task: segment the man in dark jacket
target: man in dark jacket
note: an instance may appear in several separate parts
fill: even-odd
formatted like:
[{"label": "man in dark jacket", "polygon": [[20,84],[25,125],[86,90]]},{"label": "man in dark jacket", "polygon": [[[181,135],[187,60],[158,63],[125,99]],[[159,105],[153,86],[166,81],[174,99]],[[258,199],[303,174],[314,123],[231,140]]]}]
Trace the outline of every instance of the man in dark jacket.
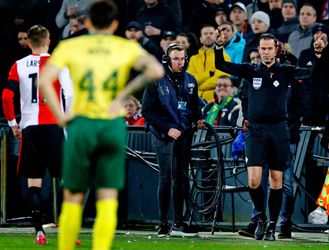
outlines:
[{"label": "man in dark jacket", "polygon": [[[159,175],[158,197],[160,221],[158,233],[158,237],[163,237],[167,235],[178,236],[195,236],[196,234],[191,232],[186,223],[183,222],[183,215],[184,197],[186,197],[188,182],[186,172],[188,168],[188,163],[189,155],[192,139],[192,125],[196,123],[199,129],[204,126],[201,117],[201,112],[198,107],[199,103],[198,96],[197,83],[194,77],[186,72],[187,59],[185,50],[176,44],[173,44],[168,47],[163,59],[163,63],[166,70],[166,75],[154,85],[150,86],[145,90],[143,98],[142,113],[152,134],[152,142],[155,149],[160,170]],[[171,193],[171,186],[172,180],[174,181],[173,190],[174,212],[173,224],[171,230],[168,224],[168,215],[170,207]]]},{"label": "man in dark jacket", "polygon": [[144,29],[143,28],[144,33],[147,37],[151,39],[158,45],[160,41],[163,31],[168,30],[173,31],[177,34],[180,30],[180,23],[175,19],[174,15],[169,8],[162,4],[157,0],[144,0],[145,6],[138,10],[134,19],[136,21],[142,25]]}]

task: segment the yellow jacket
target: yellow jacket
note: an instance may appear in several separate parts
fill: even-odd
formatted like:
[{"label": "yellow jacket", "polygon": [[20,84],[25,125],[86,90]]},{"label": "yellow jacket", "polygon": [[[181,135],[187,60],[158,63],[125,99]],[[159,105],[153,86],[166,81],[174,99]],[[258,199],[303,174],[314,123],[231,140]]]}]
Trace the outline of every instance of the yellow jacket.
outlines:
[{"label": "yellow jacket", "polygon": [[[224,75],[228,75],[228,74],[216,69],[215,66],[215,58],[214,49],[209,49],[205,50],[202,46],[199,50],[198,54],[194,55],[190,58],[189,64],[187,72],[191,74],[196,78],[198,85],[198,92],[200,97],[204,99],[208,102],[211,102],[214,98],[214,91],[216,86],[216,82],[219,76]],[[224,57],[225,61],[230,61],[230,57],[224,52]]]}]

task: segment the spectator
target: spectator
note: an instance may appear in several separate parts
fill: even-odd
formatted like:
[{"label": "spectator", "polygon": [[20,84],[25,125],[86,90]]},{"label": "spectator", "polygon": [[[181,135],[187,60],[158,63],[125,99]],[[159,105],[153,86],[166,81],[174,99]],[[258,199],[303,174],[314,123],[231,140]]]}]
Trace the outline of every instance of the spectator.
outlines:
[{"label": "spectator", "polygon": [[217,84],[214,93],[214,100],[205,106],[203,110],[203,115],[208,123],[215,126],[221,126],[242,127],[243,123],[243,119],[241,101],[236,95],[237,90],[232,81],[228,76],[222,74],[217,80]]},{"label": "spectator", "polygon": [[297,5],[296,0],[282,0],[282,10],[281,8],[283,18],[283,22],[281,26],[277,28],[276,33],[279,40],[284,43],[288,42],[289,35],[294,31],[297,29],[299,23],[297,15]]},{"label": "spectator", "polygon": [[[200,32],[201,28],[205,25],[209,25],[216,26],[216,23],[214,18],[218,7],[219,7],[218,0],[194,0],[192,1],[190,0],[187,5],[190,10],[186,16],[185,14],[184,26],[183,31],[189,32],[193,32],[198,38],[200,36]],[[185,12],[187,12],[186,9]]]},{"label": "spectator", "polygon": [[160,42],[160,46],[162,49],[162,54],[165,54],[165,52],[170,44],[172,44],[176,42],[176,34],[172,31],[164,31],[162,35],[162,38]]},{"label": "spectator", "polygon": [[31,52],[31,50],[28,45],[28,38],[27,31],[25,30],[19,30],[17,36],[18,44],[17,48],[15,52],[16,52],[15,59],[16,60],[20,59],[30,54]]},{"label": "spectator", "polygon": [[141,113],[141,105],[137,98],[131,95],[126,98],[125,103],[124,105],[126,110],[125,121],[127,125],[136,126],[143,126],[144,124],[144,118]]},{"label": "spectator", "polygon": [[269,0],[253,0],[252,3],[248,4],[246,8],[247,10],[248,19],[248,23],[251,24],[252,22],[251,18],[254,13],[258,11],[262,11],[268,14],[269,14],[270,11],[269,6]]},{"label": "spectator", "polygon": [[301,7],[300,11],[299,20],[299,25],[295,31],[294,31],[289,35],[288,42],[291,48],[291,53],[298,59],[302,51],[311,47],[312,35],[312,29],[315,25],[317,16],[315,8],[311,4],[307,3],[306,3]]},{"label": "spectator", "polygon": [[248,15],[247,17],[247,12],[246,8],[244,4],[240,2],[236,2],[231,8],[229,17],[233,24],[235,33],[236,32],[240,32],[244,38],[250,31],[250,28],[247,21]]},{"label": "spectator", "polygon": [[86,13],[80,12],[76,17],[75,15],[70,17],[70,29],[68,38],[71,38],[83,35],[88,34],[88,30],[85,25],[86,15]]},{"label": "spectator", "polygon": [[256,47],[257,47],[259,38],[261,35],[270,31],[270,19],[267,13],[266,13],[262,11],[257,11],[251,16],[252,23],[251,28],[252,26],[252,33],[245,37],[246,41],[242,62],[250,61],[249,60],[249,54],[252,49]]},{"label": "spectator", "polygon": [[161,60],[161,55],[160,48],[151,40],[145,36],[143,34],[141,25],[138,22],[132,21],[127,24],[125,32],[125,37],[130,40],[134,40],[141,44],[142,47],[151,54],[155,56],[160,62]]},{"label": "spectator", "polygon": [[[159,175],[158,198],[160,222],[158,233],[158,237],[164,237],[170,234],[172,236],[196,236],[196,233],[191,232],[183,218],[184,197],[186,197],[188,182],[187,175],[189,158],[192,139],[191,128],[194,123],[200,128],[204,126],[202,121],[197,91],[197,83],[193,76],[186,72],[186,62],[187,58],[185,50],[176,44],[168,46],[163,62],[166,72],[165,76],[154,85],[146,88],[143,98],[142,114],[149,125],[152,135],[152,142],[155,149],[160,170]],[[168,224],[168,215],[170,207],[171,192],[173,192],[174,209],[173,222],[171,229]]]},{"label": "spectator", "polygon": [[216,8],[215,17],[215,21],[217,25],[218,26],[219,26],[225,22],[229,21],[228,20],[228,15],[226,10],[223,5],[221,5]]},{"label": "spectator", "polygon": [[[218,70],[216,70],[214,60],[215,34],[215,28],[209,25],[205,25],[201,30],[201,35],[200,40],[203,46],[199,49],[199,53],[191,57],[190,60],[187,72],[191,74],[196,78],[198,85],[198,90],[199,96],[209,102],[213,100],[213,94],[215,89],[217,78],[225,73]],[[228,55],[225,53],[226,60],[230,60]]]},{"label": "spectator", "polygon": [[134,19],[132,19],[136,21],[142,25],[144,29],[144,33],[147,37],[151,39],[158,45],[162,36],[164,31],[172,31],[176,33],[180,31],[180,23],[177,22],[172,13],[168,8],[162,4],[157,0],[144,0],[145,6],[138,10]]},{"label": "spectator", "polygon": [[[329,27],[323,24],[315,24],[312,29],[312,39],[311,44],[313,43],[312,47],[301,52],[298,62],[298,67],[307,67],[312,68],[317,65],[317,59],[319,56],[324,63],[323,67],[315,72],[314,73],[312,78],[304,80],[303,83],[305,94],[305,108],[303,113],[302,124],[306,126],[317,126],[321,127],[326,125],[328,121],[329,105],[329,86],[328,81],[329,77],[328,68],[329,57],[328,48],[323,49],[320,54],[317,50],[316,43],[320,37],[324,44],[328,44]],[[316,134],[312,133],[309,142],[305,157],[305,163],[304,168],[306,176],[308,177],[305,182],[307,192],[311,194],[314,197],[318,196],[323,178],[324,173],[321,168],[316,167],[316,163],[314,160],[314,143],[316,138]],[[316,208],[313,200],[307,198],[306,202],[310,212]]]},{"label": "spectator", "polygon": [[90,1],[88,0],[63,0],[61,8],[57,14],[56,17],[56,23],[58,27],[63,29],[62,36],[62,38],[66,38],[69,36],[70,26],[70,17],[78,15],[79,12],[86,12],[88,7],[89,7]]},{"label": "spectator", "polygon": [[[329,102],[328,101],[329,88],[328,81],[329,77],[327,72],[324,68],[323,72],[316,75],[311,79],[304,80],[305,96],[306,109],[303,115],[303,124],[310,126],[325,126],[326,116],[329,112],[328,111]],[[316,59],[314,55],[314,46],[305,50],[301,52],[301,55],[297,63],[299,67],[307,67],[311,68],[314,64]],[[312,29],[312,39],[311,43],[315,41],[322,35],[327,39],[329,35],[329,27],[323,24],[316,24]],[[326,58],[329,49],[325,49],[323,57]]]},{"label": "spectator", "polygon": [[231,22],[224,22],[223,24],[219,26],[219,28],[223,33],[224,42],[224,46],[225,52],[229,55],[231,62],[237,63],[241,63],[242,61],[243,53],[245,46],[246,42],[245,40],[239,32],[234,32],[233,25]]},{"label": "spectator", "polygon": [[190,32],[191,33],[179,33],[176,37],[176,43],[181,46],[185,49],[189,58],[193,55],[197,54],[198,52],[199,44],[195,34]]},{"label": "spectator", "polygon": [[276,29],[282,25],[283,19],[281,11],[282,7],[282,0],[269,0],[269,12],[271,27],[272,29]]}]

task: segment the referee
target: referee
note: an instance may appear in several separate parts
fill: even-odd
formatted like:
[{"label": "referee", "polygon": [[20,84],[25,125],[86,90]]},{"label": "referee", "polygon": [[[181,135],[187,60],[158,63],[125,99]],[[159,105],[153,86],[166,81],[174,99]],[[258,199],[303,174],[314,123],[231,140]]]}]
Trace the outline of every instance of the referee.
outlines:
[{"label": "referee", "polygon": [[[302,79],[309,78],[312,72],[316,71],[318,66],[321,62],[321,52],[327,45],[327,41],[321,37],[316,41],[315,52],[318,58],[314,68],[312,70],[299,68],[288,64],[280,64],[276,58],[279,44],[274,36],[268,32],[259,37],[258,50],[261,57],[261,62],[257,64],[246,63],[240,64],[225,62],[223,55],[223,34],[218,29],[217,34],[217,44],[215,52],[215,60],[216,68],[229,74],[238,76],[247,79],[250,83],[248,90],[248,130],[246,134],[246,161],[248,169],[248,182],[250,195],[256,209],[259,214],[259,218],[254,236],[256,240],[275,240],[275,227],[280,212],[282,201],[282,185],[283,171],[288,167],[289,155],[289,135],[287,123],[287,93],[289,85],[294,83],[296,79]],[[262,170],[266,163],[269,167],[269,172],[270,192],[268,204],[269,210],[269,224],[264,208],[264,192],[261,185]]]}]

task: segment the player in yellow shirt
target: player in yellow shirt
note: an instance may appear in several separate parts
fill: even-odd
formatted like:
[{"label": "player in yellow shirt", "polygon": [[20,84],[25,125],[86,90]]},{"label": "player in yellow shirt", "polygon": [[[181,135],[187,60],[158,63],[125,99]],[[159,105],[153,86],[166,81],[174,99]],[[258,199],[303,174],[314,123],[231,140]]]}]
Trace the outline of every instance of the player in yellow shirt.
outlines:
[{"label": "player in yellow shirt", "polygon": [[[111,247],[116,226],[117,196],[119,191],[124,185],[125,132],[123,99],[133,91],[150,80],[155,80],[161,78],[164,72],[162,67],[153,56],[148,55],[137,43],[112,35],[118,26],[116,5],[111,0],[100,0],[91,4],[86,22],[90,35],[80,37],[62,41],[53,53],[40,78],[40,86],[48,104],[56,117],[59,126],[67,126],[68,140],[64,143],[63,170],[64,200],[59,221],[59,250],[73,250],[81,225],[83,194],[93,181],[95,184],[97,192],[96,210],[97,214],[94,226],[93,245],[94,250],[107,250]],[[74,96],[72,115],[63,115],[51,84],[61,68],[69,67],[73,83]],[[142,74],[125,86],[132,68],[143,72]]]}]

